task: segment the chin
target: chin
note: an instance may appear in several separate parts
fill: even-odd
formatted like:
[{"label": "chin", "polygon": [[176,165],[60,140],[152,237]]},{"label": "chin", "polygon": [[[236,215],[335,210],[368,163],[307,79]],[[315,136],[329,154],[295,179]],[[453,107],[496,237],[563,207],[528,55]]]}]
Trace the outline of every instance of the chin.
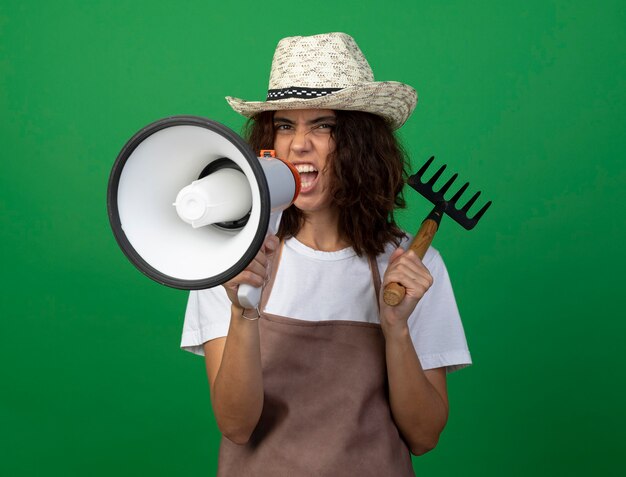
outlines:
[{"label": "chin", "polygon": [[330,210],[332,207],[328,204],[320,203],[316,203],[305,201],[300,202],[300,204],[297,200],[294,204],[296,208],[306,214],[309,214],[326,211]]}]

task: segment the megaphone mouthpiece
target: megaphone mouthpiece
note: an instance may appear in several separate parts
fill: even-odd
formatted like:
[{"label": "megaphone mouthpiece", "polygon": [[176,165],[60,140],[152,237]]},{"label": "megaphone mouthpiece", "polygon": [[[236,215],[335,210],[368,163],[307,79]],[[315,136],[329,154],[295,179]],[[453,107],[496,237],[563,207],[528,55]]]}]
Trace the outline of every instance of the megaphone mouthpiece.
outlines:
[{"label": "megaphone mouthpiece", "polygon": [[246,176],[240,171],[233,169],[221,169],[186,186],[178,193],[174,204],[177,214],[182,220],[196,228],[216,223],[238,221],[249,213],[252,206],[252,193]]}]

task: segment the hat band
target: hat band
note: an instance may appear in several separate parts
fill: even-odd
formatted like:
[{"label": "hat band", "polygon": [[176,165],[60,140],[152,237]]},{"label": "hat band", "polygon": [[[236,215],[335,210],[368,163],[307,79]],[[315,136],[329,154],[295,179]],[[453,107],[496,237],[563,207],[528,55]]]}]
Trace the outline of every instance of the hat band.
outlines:
[{"label": "hat band", "polygon": [[316,88],[294,87],[288,87],[290,88],[274,89],[268,90],[267,101],[272,101],[290,98],[294,98],[311,99],[321,97],[343,89],[344,88]]}]

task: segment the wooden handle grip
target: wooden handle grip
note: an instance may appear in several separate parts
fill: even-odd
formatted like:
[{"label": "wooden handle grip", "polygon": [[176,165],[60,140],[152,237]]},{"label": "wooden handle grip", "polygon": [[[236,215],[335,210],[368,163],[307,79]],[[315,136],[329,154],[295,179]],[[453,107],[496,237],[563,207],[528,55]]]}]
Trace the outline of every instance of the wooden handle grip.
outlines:
[{"label": "wooden handle grip", "polygon": [[[422,224],[418,232],[410,245],[409,249],[412,250],[422,259],[433,240],[438,228],[438,223],[434,220],[430,219],[426,219]],[[383,294],[383,298],[386,304],[390,306],[397,306],[404,298],[406,292],[405,287],[398,283],[389,283],[385,288]]]}]

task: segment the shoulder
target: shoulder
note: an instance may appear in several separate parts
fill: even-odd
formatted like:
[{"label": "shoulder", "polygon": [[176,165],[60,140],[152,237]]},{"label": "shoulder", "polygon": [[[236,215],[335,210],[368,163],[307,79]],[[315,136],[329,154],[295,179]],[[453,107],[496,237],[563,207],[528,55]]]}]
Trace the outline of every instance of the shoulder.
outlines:
[{"label": "shoulder", "polygon": [[181,343],[181,348],[195,354],[204,355],[202,344],[216,338],[227,336],[230,321],[230,302],[223,287],[218,286],[210,289],[190,291],[184,319]]}]

